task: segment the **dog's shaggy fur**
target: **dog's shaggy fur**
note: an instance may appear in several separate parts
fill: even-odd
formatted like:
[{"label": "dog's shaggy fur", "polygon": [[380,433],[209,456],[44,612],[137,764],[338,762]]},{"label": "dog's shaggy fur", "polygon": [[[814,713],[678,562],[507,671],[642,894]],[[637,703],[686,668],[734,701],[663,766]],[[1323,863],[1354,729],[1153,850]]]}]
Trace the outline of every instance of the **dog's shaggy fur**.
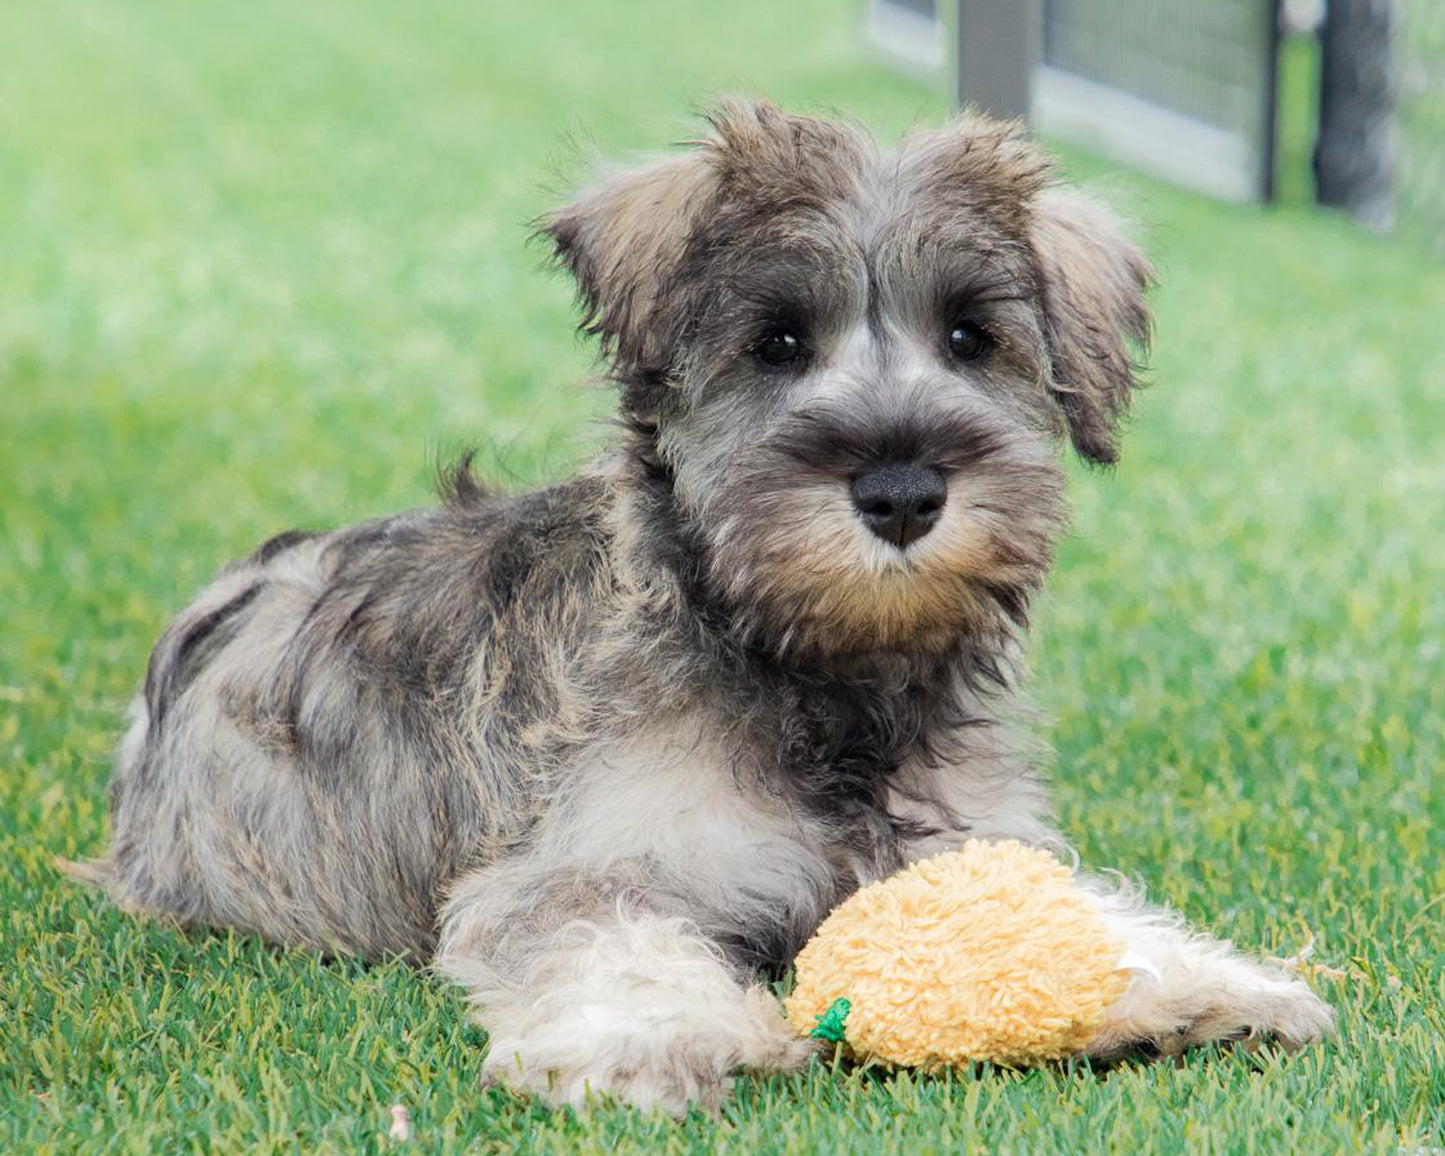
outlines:
[{"label": "dog's shaggy fur", "polygon": [[[283,534],[224,571],[159,641],[117,761],[109,855],[83,869],[126,907],[329,950],[430,959],[466,987],[491,1038],[486,1076],[569,1103],[593,1090],[672,1109],[720,1098],[735,1067],[790,1067],[804,1057],[759,981],[783,969],[829,908],[861,883],[965,838],[1010,836],[1057,846],[1033,752],[1013,726],[1021,674],[1016,642],[1066,516],[1058,439],[1096,463],[1115,459],[1115,428],[1137,383],[1130,351],[1147,337],[1146,262],[1104,207],[1051,181],[1046,161],[1014,128],[969,115],[884,150],[855,127],[744,104],[724,106],[689,150],[602,179],[544,223],[620,390],[623,433],[611,453],[561,485],[511,498],[455,473],[440,507],[325,534]],[[1104,1056],[1142,1045],[1164,1052],[1240,1032],[1300,1045],[1327,1030],[1331,1015],[1301,982],[1250,962],[1098,884],[1098,901],[1144,963],[1092,1049]],[[870,529],[852,485],[882,462],[925,470],[947,487],[930,532],[902,545]]]}]

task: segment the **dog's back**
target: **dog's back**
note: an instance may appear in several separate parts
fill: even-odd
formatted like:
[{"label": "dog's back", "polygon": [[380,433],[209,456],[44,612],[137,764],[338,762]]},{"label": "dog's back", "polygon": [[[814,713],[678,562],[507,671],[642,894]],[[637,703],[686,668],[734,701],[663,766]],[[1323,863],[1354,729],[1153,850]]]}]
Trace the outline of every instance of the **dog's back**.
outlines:
[{"label": "dog's back", "polygon": [[568,608],[606,578],[601,543],[604,485],[585,478],[511,499],[484,492],[462,471],[450,482],[443,506],[322,534],[284,533],[224,570],[168,628],[153,652],[111,782],[113,840],[106,858],[73,868],[128,908],[257,931],[278,941],[374,955],[402,951],[423,959],[434,945],[438,895],[456,872],[523,834],[561,737],[558,669],[583,642],[587,623]]}]

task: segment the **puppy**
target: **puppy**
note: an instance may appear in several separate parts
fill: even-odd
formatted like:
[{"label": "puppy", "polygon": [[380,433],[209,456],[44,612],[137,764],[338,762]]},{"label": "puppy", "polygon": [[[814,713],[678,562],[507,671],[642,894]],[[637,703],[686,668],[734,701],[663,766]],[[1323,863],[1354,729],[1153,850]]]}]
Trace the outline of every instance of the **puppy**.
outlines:
[{"label": "puppy", "polygon": [[[430,960],[464,987],[490,1037],[485,1078],[577,1105],[592,1091],[675,1112],[721,1099],[736,1068],[789,1069],[806,1058],[762,983],[782,970],[830,908],[862,883],[973,836],[1061,846],[1031,749],[1019,732],[1020,635],[1066,518],[1059,441],[1096,464],[1115,460],[1115,428],[1137,384],[1131,349],[1147,339],[1146,261],[1103,206],[1052,181],[1047,160],[1013,127],[970,115],[883,149],[859,129],[755,104],[725,104],[689,149],[603,178],[543,223],[620,394],[620,437],[602,458],[561,484],[513,497],[482,488],[463,465],[447,482],[441,506],[324,534],[285,533],[224,570],[158,642],[115,765],[109,854],[79,870],[126,907],[319,949]],[[1170,1053],[1217,1038],[1269,1035],[1296,1047],[1328,1031],[1332,1014],[1300,981],[1247,960],[1118,892],[1093,883],[1097,902],[1142,964],[1090,1051]]]}]

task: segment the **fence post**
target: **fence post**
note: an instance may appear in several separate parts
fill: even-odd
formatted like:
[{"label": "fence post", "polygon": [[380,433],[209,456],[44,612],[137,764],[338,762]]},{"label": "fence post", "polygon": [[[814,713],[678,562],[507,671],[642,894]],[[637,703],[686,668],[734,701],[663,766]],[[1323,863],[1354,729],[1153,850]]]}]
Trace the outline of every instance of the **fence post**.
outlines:
[{"label": "fence post", "polygon": [[997,116],[1030,119],[1032,111],[1032,75],[1038,58],[1041,33],[1041,0],[958,0],[957,20],[956,95],[959,106],[974,106]]},{"label": "fence post", "polygon": [[1327,0],[1321,43],[1320,121],[1313,159],[1317,200],[1322,204],[1343,209],[1363,225],[1383,231],[1393,225],[1395,151],[1393,137],[1395,75],[1392,54],[1393,0]]}]

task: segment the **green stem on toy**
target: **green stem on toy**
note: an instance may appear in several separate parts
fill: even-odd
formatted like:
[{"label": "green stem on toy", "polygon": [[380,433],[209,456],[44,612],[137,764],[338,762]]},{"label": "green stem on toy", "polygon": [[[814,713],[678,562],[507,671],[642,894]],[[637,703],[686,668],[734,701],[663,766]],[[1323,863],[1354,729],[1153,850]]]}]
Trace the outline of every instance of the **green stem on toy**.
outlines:
[{"label": "green stem on toy", "polygon": [[851,1002],[846,997],[834,1000],[825,1012],[815,1017],[815,1025],[809,1033],[810,1037],[837,1043],[844,1040],[844,1023],[851,1009]]}]

